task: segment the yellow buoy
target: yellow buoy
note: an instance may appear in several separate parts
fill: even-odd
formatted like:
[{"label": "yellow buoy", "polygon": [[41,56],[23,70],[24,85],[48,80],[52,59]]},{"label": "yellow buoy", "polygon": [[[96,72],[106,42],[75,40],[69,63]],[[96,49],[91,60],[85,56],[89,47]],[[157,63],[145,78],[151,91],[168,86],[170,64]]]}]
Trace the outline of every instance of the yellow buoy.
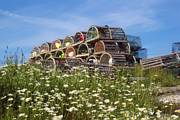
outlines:
[{"label": "yellow buoy", "polygon": [[59,43],[55,43],[56,48],[60,48],[61,46],[61,44]]},{"label": "yellow buoy", "polygon": [[67,47],[71,45],[71,43],[70,42],[66,42],[65,45]]}]

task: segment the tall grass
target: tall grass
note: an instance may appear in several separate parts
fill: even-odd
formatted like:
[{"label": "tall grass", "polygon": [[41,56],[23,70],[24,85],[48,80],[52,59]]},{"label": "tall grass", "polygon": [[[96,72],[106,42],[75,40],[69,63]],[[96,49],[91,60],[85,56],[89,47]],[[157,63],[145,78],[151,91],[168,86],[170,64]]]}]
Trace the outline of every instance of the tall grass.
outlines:
[{"label": "tall grass", "polygon": [[[8,66],[0,70],[0,119],[10,120],[13,119],[19,119],[17,120],[26,119],[33,120],[40,119],[38,120],[51,119],[77,120],[104,119],[123,119],[121,120],[130,119],[158,119],[162,116],[161,112],[156,105],[155,102],[156,91],[160,85],[166,85],[167,80],[171,79],[174,81],[176,81],[171,75],[170,73],[164,73],[164,71],[160,69],[158,70],[154,70],[143,72],[140,66],[137,66],[135,70],[131,70],[119,69],[116,73],[116,79],[111,81],[108,77],[104,77],[96,71],[93,75],[88,73],[87,68],[76,68],[75,72],[71,74],[68,74],[55,71],[45,71],[36,67],[27,64],[19,66],[10,64]],[[168,118],[178,117],[173,115]]]},{"label": "tall grass", "polygon": [[8,48],[7,48],[5,60],[6,67],[0,69],[0,119],[5,120],[22,120],[26,119],[31,120],[44,120],[48,119],[59,120],[61,119],[66,120],[103,120],[114,119],[112,120],[120,119],[125,120],[132,119],[158,119],[166,116],[171,119],[175,119],[179,116],[168,114],[162,114],[155,101],[155,98],[157,94],[157,89],[161,86],[171,86],[179,84],[179,80],[175,79],[171,73],[172,72],[160,69],[156,69],[145,71],[142,70],[141,66],[137,65],[135,69],[129,70],[120,68],[115,72],[116,78],[115,80],[111,80],[108,76],[101,75],[98,71],[94,73],[89,73],[87,67],[77,67],[73,73],[69,74],[58,71],[45,71],[39,66],[33,66],[28,64],[24,64],[24,56],[22,51],[20,50],[21,55],[17,55],[18,51],[14,54],[8,56]]}]

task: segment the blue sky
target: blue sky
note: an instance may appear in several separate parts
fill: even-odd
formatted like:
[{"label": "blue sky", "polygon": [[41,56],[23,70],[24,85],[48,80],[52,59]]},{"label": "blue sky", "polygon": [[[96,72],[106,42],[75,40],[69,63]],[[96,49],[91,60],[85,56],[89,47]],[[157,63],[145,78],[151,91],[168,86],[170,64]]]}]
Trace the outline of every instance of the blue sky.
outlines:
[{"label": "blue sky", "polygon": [[7,45],[9,53],[13,53],[18,47],[22,48],[27,58],[31,50],[35,45],[39,45],[46,41],[50,41],[54,40],[58,38],[63,38],[67,35],[74,35],[75,32],[85,30],[86,32],[91,25],[106,25],[114,26],[123,27],[126,33],[128,34],[140,36],[142,40],[143,46],[148,49],[148,56],[151,57],[159,55],[163,55],[171,52],[172,43],[180,41],[180,0],[64,0],[66,1],[60,0],[0,0],[0,60],[2,61]]}]

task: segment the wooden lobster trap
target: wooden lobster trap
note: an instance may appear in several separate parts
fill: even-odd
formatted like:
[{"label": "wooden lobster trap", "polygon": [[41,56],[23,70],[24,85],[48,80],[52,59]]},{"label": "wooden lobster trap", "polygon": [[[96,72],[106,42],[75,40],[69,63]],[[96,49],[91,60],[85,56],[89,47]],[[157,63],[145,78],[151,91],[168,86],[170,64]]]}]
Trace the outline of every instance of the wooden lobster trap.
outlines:
[{"label": "wooden lobster trap", "polygon": [[49,57],[49,58],[43,61],[43,68],[46,70],[61,70],[62,71],[66,69],[66,60],[63,58],[57,58]]},{"label": "wooden lobster trap", "polygon": [[96,65],[100,63],[99,62],[101,54],[92,54],[94,55],[90,55],[90,56],[86,58],[86,63],[88,64],[92,64]]},{"label": "wooden lobster trap", "polygon": [[51,50],[53,51],[57,51],[55,50],[59,49],[63,47],[63,40],[62,39],[58,39],[54,41],[53,41],[51,45]]},{"label": "wooden lobster trap", "polygon": [[32,58],[29,60],[30,64],[36,64],[41,66],[43,61],[43,57],[39,55],[37,56],[36,56]]},{"label": "wooden lobster trap", "polygon": [[43,65],[45,69],[53,69],[55,70],[60,69],[64,70],[65,69],[70,69],[74,66],[84,65],[89,67],[89,69],[94,70],[98,67],[101,72],[113,72],[115,68],[119,67],[126,68],[133,68],[138,59],[144,70],[159,67],[168,68],[172,68],[178,71],[180,67],[179,60],[180,62],[180,53],[175,53],[163,56],[156,57],[147,59],[142,59],[139,54],[144,52],[145,53],[147,49],[142,48],[140,38],[126,35],[122,28],[116,27],[110,27],[106,25],[104,26],[96,26],[94,25],[89,28],[87,32],[76,32],[74,36],[66,36],[64,40],[60,39],[55,40],[51,43],[48,42],[43,44],[39,47],[35,47],[31,53],[30,62],[39,63]]},{"label": "wooden lobster trap", "polygon": [[51,49],[51,43],[47,42],[45,43],[43,43],[40,47],[40,53],[42,54],[50,51]]},{"label": "wooden lobster trap", "polygon": [[76,53],[76,49],[72,46],[68,47],[67,46],[65,53],[65,57],[67,58],[71,58],[75,57],[77,52]]},{"label": "wooden lobster trap", "polygon": [[127,41],[122,41],[118,42],[113,40],[108,40],[110,41],[104,40],[105,41],[101,40],[96,42],[94,50],[95,54],[101,53],[104,52],[114,53],[117,52],[115,53],[126,54],[130,54],[130,47]]},{"label": "wooden lobster trap", "polygon": [[77,51],[77,55],[76,56],[77,58],[81,58],[86,59],[86,58],[94,53],[94,44],[88,43],[83,43],[79,45]]},{"label": "wooden lobster trap", "polygon": [[104,52],[100,57],[99,63],[102,64],[117,66],[134,66],[134,65],[136,62],[136,60],[134,56],[130,55],[126,55],[117,53],[113,53],[112,55],[112,53]]},{"label": "wooden lobster trap", "polygon": [[34,47],[31,53],[31,56],[29,57],[33,58],[39,55],[40,53],[40,48],[38,47]]},{"label": "wooden lobster trap", "polygon": [[87,34],[86,38],[87,37],[86,39],[88,42],[99,39],[109,39],[110,38],[110,34],[109,27],[105,27],[95,26],[91,26],[88,31]]},{"label": "wooden lobster trap", "polygon": [[65,54],[63,50],[61,49],[51,52],[53,58],[65,58]]},{"label": "wooden lobster trap", "polygon": [[91,41],[99,39],[102,40],[110,39],[117,40],[124,40],[125,36],[125,34],[122,28],[116,28],[110,27],[106,25],[104,26],[91,26],[88,31],[87,34],[86,39],[88,42]]},{"label": "wooden lobster trap", "polygon": [[74,37],[75,41],[74,39],[75,43],[79,43],[80,42],[81,43],[85,41],[86,40],[86,36],[87,32],[77,32]]},{"label": "wooden lobster trap", "polygon": [[172,67],[180,67],[179,64],[179,53],[172,53],[172,54],[161,56],[147,59],[143,60],[142,61],[141,63],[144,69],[149,69],[157,67],[167,67],[165,68]]},{"label": "wooden lobster trap", "polygon": [[75,43],[74,40],[74,36],[66,36],[66,37],[63,42],[63,46],[66,47],[68,47]]},{"label": "wooden lobster trap", "polygon": [[141,61],[141,63],[143,67],[143,69],[148,69],[160,67],[164,66],[164,64],[161,58],[162,57],[156,57],[147,59]]}]

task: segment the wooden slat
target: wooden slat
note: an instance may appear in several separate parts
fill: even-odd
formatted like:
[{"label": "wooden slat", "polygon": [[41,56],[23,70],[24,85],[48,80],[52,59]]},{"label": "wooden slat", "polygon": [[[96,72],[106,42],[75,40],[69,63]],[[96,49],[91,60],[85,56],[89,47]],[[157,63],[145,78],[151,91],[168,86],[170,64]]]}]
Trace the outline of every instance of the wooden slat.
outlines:
[{"label": "wooden slat", "polygon": [[161,57],[157,57],[159,58],[151,58],[142,60],[142,62],[147,62],[152,61],[161,60]]},{"label": "wooden slat", "polygon": [[89,56],[88,52],[87,54],[79,54],[75,56],[77,57],[82,57]]},{"label": "wooden slat", "polygon": [[127,43],[127,41],[126,40],[122,40],[116,39],[118,40],[114,39],[106,39],[102,40],[106,43],[107,42],[112,43],[110,42],[114,43],[119,42]]},{"label": "wooden slat", "polygon": [[150,67],[158,65],[163,66],[165,65],[162,63],[155,63],[151,64],[143,65],[143,67]]},{"label": "wooden slat", "polygon": [[144,69],[150,69],[158,67],[163,67],[163,65],[152,65],[154,66],[144,67],[142,68]]},{"label": "wooden slat", "polygon": [[164,63],[161,61],[152,61],[150,62],[142,63],[142,65],[147,65],[157,63]]},{"label": "wooden slat", "polygon": [[103,51],[99,52],[95,52],[92,54],[96,55],[103,54],[105,52]]},{"label": "wooden slat", "polygon": [[156,62],[144,63],[141,65],[145,65],[158,64],[162,64],[164,62],[160,61],[154,61]]}]

